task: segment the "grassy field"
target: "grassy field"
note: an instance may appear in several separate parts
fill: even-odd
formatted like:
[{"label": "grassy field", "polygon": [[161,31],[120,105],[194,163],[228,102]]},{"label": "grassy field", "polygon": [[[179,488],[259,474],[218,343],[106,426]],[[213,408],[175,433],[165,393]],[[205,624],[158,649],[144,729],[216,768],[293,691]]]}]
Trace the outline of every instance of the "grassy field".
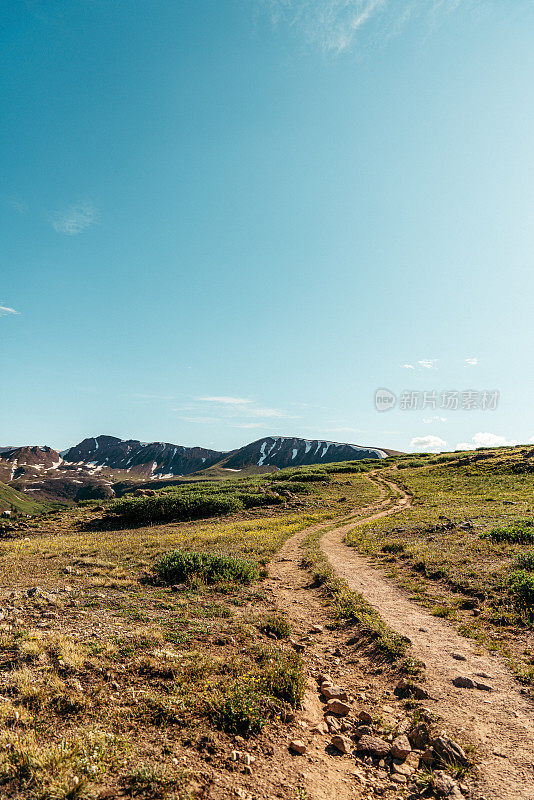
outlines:
[{"label": "grassy field", "polygon": [[129,527],[120,505],[103,508],[88,505],[35,519],[23,538],[0,544],[1,619],[0,628],[0,796],[38,800],[85,797],[181,798],[199,794],[208,779],[206,769],[231,771],[235,736],[255,737],[255,747],[269,754],[272,733],[301,701],[306,679],[302,659],[287,642],[291,627],[266,598],[260,581],[266,564],[287,537],[306,526],[374,501],[379,492],[362,474],[336,471],[323,479],[290,470],[285,474],[232,483],[235,496],[272,494],[284,498],[271,505],[241,505],[211,519],[157,522]]},{"label": "grassy field", "polygon": [[28,496],[20,492],[5,484],[0,483],[0,512],[6,510],[14,509],[16,513],[27,514],[33,515],[42,513],[51,507],[50,504],[34,501]]},{"label": "grassy field", "polygon": [[415,496],[411,508],[351,531],[346,542],[373,558],[417,600],[431,609],[433,613],[456,622],[461,633],[505,654],[520,677],[531,684],[534,679],[534,641],[531,631],[534,613],[534,450],[531,446],[398,460],[399,469],[390,470],[389,474],[404,485]]}]

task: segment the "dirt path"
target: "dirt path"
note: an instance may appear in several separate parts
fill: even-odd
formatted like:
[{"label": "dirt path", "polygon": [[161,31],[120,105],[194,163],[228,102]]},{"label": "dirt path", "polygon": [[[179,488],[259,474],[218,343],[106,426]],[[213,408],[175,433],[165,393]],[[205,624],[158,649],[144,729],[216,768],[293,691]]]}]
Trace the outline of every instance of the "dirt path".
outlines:
[{"label": "dirt path", "polygon": [[[534,800],[534,716],[532,706],[520,690],[519,685],[498,659],[480,651],[472,641],[458,635],[453,627],[444,620],[433,616],[408,598],[407,594],[392,584],[352,548],[342,543],[348,531],[374,517],[392,513],[411,501],[407,493],[397,487],[398,499],[388,510],[326,532],[320,544],[331,565],[353,590],[361,593],[379,612],[388,625],[411,640],[413,654],[425,662],[427,670],[427,689],[432,699],[427,705],[455,729],[461,728],[476,746],[480,757],[481,795],[489,800]],[[458,675],[467,676],[493,687],[493,692],[456,688],[451,681]],[[451,654],[461,655],[465,660],[456,660]],[[378,476],[373,476],[374,481],[387,482]]]}]

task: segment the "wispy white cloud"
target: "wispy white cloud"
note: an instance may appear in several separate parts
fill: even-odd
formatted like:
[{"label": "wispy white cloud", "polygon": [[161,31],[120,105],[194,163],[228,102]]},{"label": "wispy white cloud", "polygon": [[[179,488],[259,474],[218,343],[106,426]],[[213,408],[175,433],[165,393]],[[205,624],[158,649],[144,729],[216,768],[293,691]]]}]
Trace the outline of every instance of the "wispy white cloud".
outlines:
[{"label": "wispy white cloud", "polygon": [[250,399],[230,396],[208,396],[196,398],[199,402],[212,403],[223,405],[227,405],[231,406],[238,405],[249,404],[253,402]]},{"label": "wispy white cloud", "polygon": [[19,312],[13,308],[5,306],[0,306],[0,316],[15,315],[19,314],[21,312]]},{"label": "wispy white cloud", "polygon": [[456,445],[456,450],[472,450],[478,447],[488,447],[513,446],[518,443],[514,440],[507,440],[506,437],[487,432],[480,432],[475,434],[470,442],[461,442]]},{"label": "wispy white cloud", "polygon": [[24,201],[19,198],[7,198],[7,205],[21,215],[26,213],[28,211],[28,207],[25,201]]},{"label": "wispy white cloud", "polygon": [[90,201],[86,201],[79,204],[71,205],[64,209],[56,211],[52,216],[52,225],[54,229],[58,233],[71,236],[80,234],[98,222],[99,212]]},{"label": "wispy white cloud", "polygon": [[418,17],[425,17],[430,27],[435,27],[441,18],[465,5],[470,5],[464,0],[259,0],[260,6],[270,13],[273,24],[278,25],[285,24],[299,32],[309,42],[326,52],[340,53],[346,50],[357,41],[376,44],[383,43],[400,32],[411,19]]},{"label": "wispy white cloud", "polygon": [[476,357],[469,357],[465,359],[465,364],[469,366],[474,366],[478,365],[478,358]]},{"label": "wispy white cloud", "polygon": [[417,363],[423,368],[428,369],[434,369],[437,362],[437,359],[422,359],[424,360],[419,360]]},{"label": "wispy white cloud", "polygon": [[[196,397],[193,405],[174,410],[181,411],[194,411],[203,416],[202,412],[215,410],[223,419],[240,421],[270,419],[274,418],[295,419],[299,418],[281,409],[257,405],[252,399],[238,396],[216,395]],[[252,427],[251,423],[248,427]]]},{"label": "wispy white cloud", "polygon": [[216,424],[222,422],[220,418],[201,416],[180,416],[179,419],[186,422],[194,424]]},{"label": "wispy white cloud", "polygon": [[428,435],[426,436],[414,437],[410,443],[410,448],[417,452],[439,452],[445,449],[448,443],[440,437],[433,435]]},{"label": "wispy white cloud", "polygon": [[435,415],[430,417],[426,417],[422,420],[424,424],[429,424],[433,422],[442,422],[442,423],[447,421],[447,418],[437,415]]},{"label": "wispy white cloud", "polygon": [[406,363],[402,365],[402,368],[407,369],[415,369],[414,365],[407,363]]}]

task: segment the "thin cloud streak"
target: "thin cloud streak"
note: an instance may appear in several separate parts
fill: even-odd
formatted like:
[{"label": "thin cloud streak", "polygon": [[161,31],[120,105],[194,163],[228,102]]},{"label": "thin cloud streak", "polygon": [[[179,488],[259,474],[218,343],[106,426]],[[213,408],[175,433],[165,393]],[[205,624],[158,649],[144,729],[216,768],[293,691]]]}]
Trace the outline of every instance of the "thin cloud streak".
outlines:
[{"label": "thin cloud streak", "polygon": [[57,233],[70,236],[78,235],[86,230],[97,222],[99,218],[99,211],[89,202],[84,202],[79,204],[71,205],[65,209],[56,211],[53,215],[51,220],[53,228]]},{"label": "thin cloud streak", "polygon": [[468,6],[466,0],[428,0],[260,0],[261,6],[267,10],[274,25],[285,24],[299,32],[311,44],[317,46],[325,52],[338,54],[348,49],[359,39],[365,41],[364,36],[369,38],[372,44],[379,45],[399,34],[409,21],[416,17],[423,17],[431,28],[435,27],[441,18],[456,11],[462,6]]},{"label": "thin cloud streak", "polygon": [[5,306],[0,306],[0,316],[17,315],[21,313],[19,312],[13,308]]}]

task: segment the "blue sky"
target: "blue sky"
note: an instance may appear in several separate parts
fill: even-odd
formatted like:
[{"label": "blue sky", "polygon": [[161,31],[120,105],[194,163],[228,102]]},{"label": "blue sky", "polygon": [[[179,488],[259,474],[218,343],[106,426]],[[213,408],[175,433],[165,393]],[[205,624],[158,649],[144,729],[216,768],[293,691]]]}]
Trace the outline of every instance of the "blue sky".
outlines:
[{"label": "blue sky", "polygon": [[[403,449],[453,449],[456,445],[530,441],[534,436],[533,399],[534,191],[534,8],[527,2],[408,0],[143,0],[29,0],[2,4],[0,91],[2,172],[0,191],[0,361],[2,377],[0,445],[36,443],[62,448],[97,433],[228,449],[268,434],[296,435]],[[497,409],[462,409],[462,391],[499,390]],[[400,409],[403,391],[437,393],[436,408]],[[376,388],[388,388],[398,399],[395,409],[379,413],[373,405]],[[443,390],[460,392],[458,409],[439,408]]]}]

